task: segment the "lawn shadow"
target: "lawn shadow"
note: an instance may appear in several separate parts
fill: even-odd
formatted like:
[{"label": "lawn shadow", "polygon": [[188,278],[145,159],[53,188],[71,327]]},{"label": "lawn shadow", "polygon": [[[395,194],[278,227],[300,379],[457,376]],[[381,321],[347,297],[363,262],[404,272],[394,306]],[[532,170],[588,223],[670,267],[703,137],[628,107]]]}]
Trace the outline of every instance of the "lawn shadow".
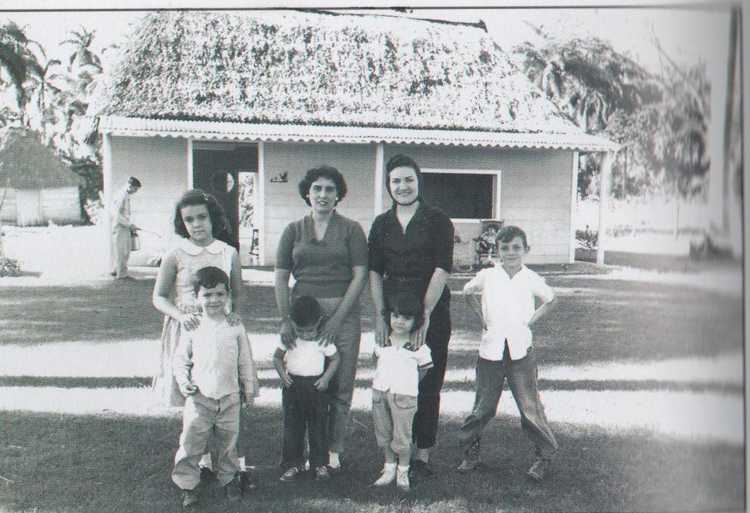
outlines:
[{"label": "lawn shadow", "polygon": [[[464,476],[453,471],[462,454],[456,440],[460,420],[441,421],[438,449],[432,455],[438,478],[416,483],[412,492],[404,497],[391,490],[377,490],[367,486],[376,478],[382,462],[372,430],[369,412],[355,412],[351,429],[349,447],[344,459],[345,471],[324,483],[305,478],[296,483],[280,483],[279,470],[281,414],[277,409],[255,408],[244,414],[240,446],[249,463],[256,466],[259,487],[234,508],[210,490],[200,511],[221,512],[244,510],[271,512],[345,512],[422,511],[426,512],[557,511],[697,511],[740,510],[744,504],[744,460],[742,448],[723,444],[680,441],[647,433],[613,434],[594,428],[552,423],[561,447],[548,480],[538,485],[524,476],[534,454],[516,419],[501,416],[489,424],[482,441],[485,468]],[[179,495],[169,476],[180,427],[179,415],[157,418],[31,414],[16,412],[1,414],[4,434],[0,450],[4,477],[13,481],[0,489],[0,509],[11,512],[34,511],[41,513],[56,511],[99,512],[103,511],[180,512]]]},{"label": "lawn shadow", "polygon": [[[534,327],[534,343],[540,363],[544,365],[578,365],[595,362],[650,361],[694,356],[707,357],[728,353],[741,353],[743,345],[743,307],[741,299],[675,285],[594,279],[583,277],[560,279],[550,275],[548,282],[558,288],[558,297],[549,312]],[[108,281],[95,286],[55,287],[3,287],[5,300],[0,300],[0,320],[4,344],[41,344],[49,342],[104,342],[137,339],[159,339],[163,318],[151,305],[153,279],[120,283]],[[262,334],[277,334],[279,320],[272,287],[244,285],[240,312],[248,332]],[[452,365],[473,367],[473,357],[465,362],[460,350],[476,350],[481,335],[476,317],[468,308],[461,294],[455,293],[451,301],[451,315],[453,328]],[[366,290],[360,298],[363,331],[372,331],[372,304]]]}]

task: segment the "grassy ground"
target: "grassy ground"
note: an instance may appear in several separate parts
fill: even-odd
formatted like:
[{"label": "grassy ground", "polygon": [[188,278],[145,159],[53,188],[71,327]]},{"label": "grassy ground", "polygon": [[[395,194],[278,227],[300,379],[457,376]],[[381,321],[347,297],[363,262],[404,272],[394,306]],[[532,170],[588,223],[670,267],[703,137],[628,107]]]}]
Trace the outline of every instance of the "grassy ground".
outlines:
[{"label": "grassy ground", "polygon": [[[200,511],[339,512],[378,512],[613,511],[723,511],[744,509],[744,454],[742,444],[713,439],[667,436],[651,430],[617,429],[603,422],[565,423],[550,416],[561,447],[551,478],[540,485],[528,482],[522,473],[532,461],[532,451],[520,428],[518,418],[501,411],[483,438],[487,467],[468,476],[451,471],[461,456],[455,440],[461,417],[442,416],[439,446],[434,462],[442,474],[435,481],[419,483],[407,497],[367,487],[381,466],[368,411],[355,411],[346,473],[322,484],[310,481],[288,484],[278,482],[281,416],[277,407],[258,406],[244,414],[241,450],[256,467],[260,485],[252,495],[233,505],[223,501],[210,480],[206,482],[206,500]],[[13,482],[0,480],[0,511],[73,512],[179,512],[179,495],[168,478],[180,428],[177,414],[143,417],[110,414],[84,415],[0,411],[0,475]],[[701,361],[742,350],[742,301],[729,296],[677,286],[549,275],[548,282],[558,290],[558,304],[536,327],[535,342],[539,359],[545,365],[571,366],[573,376],[582,366],[617,363],[643,364],[688,356]],[[1,345],[28,347],[60,342],[72,346],[158,338],[161,320],[150,305],[152,279],[115,285],[110,283],[64,287],[3,287],[0,299]],[[545,379],[542,374],[541,388],[549,395],[548,412],[556,409],[553,392],[578,391],[583,394],[650,391],[741,396],[740,387],[690,381],[630,379]],[[143,387],[147,382],[141,377],[63,377],[0,375],[0,391],[7,386],[107,389],[117,394],[117,387]],[[478,331],[461,295],[455,295],[452,307],[454,338],[448,366],[452,371],[470,370],[475,362]],[[275,333],[277,322],[271,287],[246,287],[242,315],[251,334]],[[445,385],[447,394],[471,390],[471,382],[452,380]],[[371,329],[370,304],[363,295],[363,328]],[[278,388],[278,379],[264,378],[263,387]],[[590,407],[583,401],[570,406],[584,411]],[[463,281],[452,280],[452,287],[457,290]],[[367,379],[359,379],[358,386],[367,387]]]}]

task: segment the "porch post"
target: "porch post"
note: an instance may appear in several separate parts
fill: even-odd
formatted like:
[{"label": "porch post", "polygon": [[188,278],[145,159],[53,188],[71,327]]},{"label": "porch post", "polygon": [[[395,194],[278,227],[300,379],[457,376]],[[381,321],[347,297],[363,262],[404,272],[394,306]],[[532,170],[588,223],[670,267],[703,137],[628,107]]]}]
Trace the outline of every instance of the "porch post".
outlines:
[{"label": "porch post", "polygon": [[259,255],[258,262],[259,266],[264,266],[266,261],[265,248],[264,240],[266,235],[265,210],[265,204],[266,200],[265,189],[266,174],[265,169],[265,146],[263,141],[258,141],[257,145],[258,155],[257,195],[258,201],[256,213],[256,217],[259,228],[258,255]]},{"label": "porch post", "polygon": [[381,142],[376,144],[375,174],[374,172],[374,217],[380,214],[383,208],[383,191],[384,169],[383,170],[384,163],[384,144]]},{"label": "porch post", "polygon": [[111,211],[113,192],[112,161],[111,140],[111,134],[106,132],[103,134],[102,149],[102,170],[103,178],[104,200],[103,219],[105,234],[106,248],[105,253],[106,257],[107,273],[113,269],[113,261],[112,246],[113,242],[112,235],[112,228]]},{"label": "porch post", "polygon": [[597,255],[596,264],[604,264],[604,249],[606,237],[606,231],[607,223],[606,219],[608,207],[609,185],[613,155],[613,151],[608,151],[603,154],[602,164],[600,173],[599,216]]},{"label": "porch post", "polygon": [[569,259],[569,263],[573,263],[575,260],[576,238],[576,233],[575,218],[577,199],[577,181],[579,165],[579,151],[574,151],[572,155],[571,190],[570,209],[570,236]]}]

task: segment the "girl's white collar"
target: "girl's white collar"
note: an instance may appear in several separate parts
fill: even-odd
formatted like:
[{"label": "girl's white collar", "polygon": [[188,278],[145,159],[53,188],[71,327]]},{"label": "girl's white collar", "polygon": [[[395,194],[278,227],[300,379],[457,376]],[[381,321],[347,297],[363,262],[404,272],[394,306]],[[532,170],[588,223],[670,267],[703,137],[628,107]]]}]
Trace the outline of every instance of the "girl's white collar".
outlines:
[{"label": "girl's white collar", "polygon": [[200,254],[205,250],[212,254],[221,254],[223,251],[223,243],[216,238],[212,243],[205,247],[199,246],[193,243],[188,239],[182,238],[179,243],[180,249],[193,256],[196,256]]}]

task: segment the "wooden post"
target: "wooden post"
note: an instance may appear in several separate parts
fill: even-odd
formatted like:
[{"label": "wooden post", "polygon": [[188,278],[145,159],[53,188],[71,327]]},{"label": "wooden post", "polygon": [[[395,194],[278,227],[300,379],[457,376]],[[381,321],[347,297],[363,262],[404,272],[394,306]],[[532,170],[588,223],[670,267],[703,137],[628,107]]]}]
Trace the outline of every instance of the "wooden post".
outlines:
[{"label": "wooden post", "polygon": [[113,269],[113,257],[112,246],[113,242],[112,235],[112,230],[111,209],[113,193],[112,172],[111,134],[104,132],[102,146],[102,164],[103,178],[104,200],[103,217],[102,221],[105,226],[101,227],[105,232],[106,249],[105,253],[106,257],[107,273]]},{"label": "wooden post", "polygon": [[382,213],[383,209],[384,176],[384,144],[380,141],[376,146],[376,152],[374,176],[374,217]]},{"label": "wooden post", "polygon": [[600,172],[599,217],[597,255],[596,261],[598,265],[604,264],[604,249],[606,238],[607,216],[609,193],[609,185],[613,156],[613,152],[609,151],[604,153]]}]

